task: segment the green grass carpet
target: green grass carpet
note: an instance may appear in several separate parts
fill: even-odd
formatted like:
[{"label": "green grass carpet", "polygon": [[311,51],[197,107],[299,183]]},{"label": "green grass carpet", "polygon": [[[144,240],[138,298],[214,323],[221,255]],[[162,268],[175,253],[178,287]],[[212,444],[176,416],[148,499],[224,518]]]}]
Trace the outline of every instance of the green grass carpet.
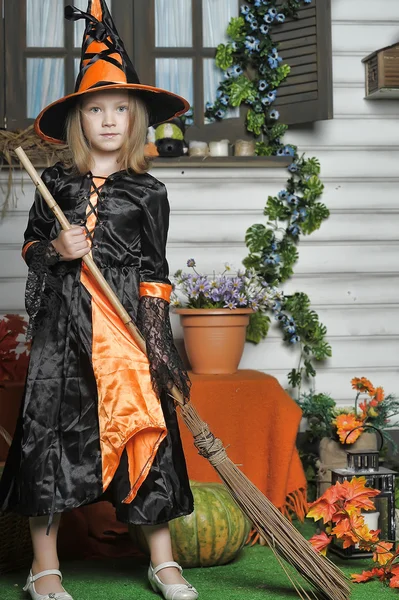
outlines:
[{"label": "green grass carpet", "polygon": [[[185,570],[185,574],[190,582],[197,588],[200,594],[200,600],[267,600],[271,599],[292,600],[298,597],[269,549],[258,545],[244,548],[233,563],[219,567]],[[153,600],[157,597],[149,586],[146,578],[147,564],[141,560],[135,562],[129,558],[109,561],[76,561],[64,562],[62,566],[65,587],[75,600]],[[381,600],[399,598],[399,592],[385,587],[378,581],[354,585],[351,600]],[[21,591],[27,575],[26,571],[0,576],[0,600],[21,600],[28,597]],[[344,561],[340,559],[334,559],[347,575],[370,567],[371,560],[360,560]],[[308,524],[302,531],[307,536],[309,529]]]}]

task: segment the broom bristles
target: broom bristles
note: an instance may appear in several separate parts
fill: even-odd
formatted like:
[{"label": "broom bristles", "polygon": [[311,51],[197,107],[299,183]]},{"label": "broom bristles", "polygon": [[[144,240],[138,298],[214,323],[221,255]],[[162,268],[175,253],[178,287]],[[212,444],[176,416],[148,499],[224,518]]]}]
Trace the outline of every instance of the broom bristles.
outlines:
[{"label": "broom bristles", "polygon": [[[228,457],[221,441],[210,432],[207,424],[202,421],[192,404],[188,403],[180,408],[185,423],[194,435],[194,443],[200,454],[207,458],[217,471],[229,492],[263,538],[265,538],[300,597],[304,600],[311,600],[311,596],[328,600],[347,600],[350,595],[350,583],[343,573],[328,559],[315,551],[311,544],[306,540],[294,526],[239,469]],[[298,580],[295,573],[291,573],[281,559],[282,558],[288,563],[322,595],[316,595],[313,590],[306,591]]]}]

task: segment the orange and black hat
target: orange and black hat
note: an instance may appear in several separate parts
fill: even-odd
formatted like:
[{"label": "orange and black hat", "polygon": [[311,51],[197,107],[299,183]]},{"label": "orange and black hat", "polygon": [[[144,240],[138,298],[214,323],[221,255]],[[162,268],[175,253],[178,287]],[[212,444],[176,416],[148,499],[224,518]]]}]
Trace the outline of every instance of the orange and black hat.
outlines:
[{"label": "orange and black hat", "polygon": [[188,110],[189,104],[185,99],[171,92],[159,88],[141,84],[133,65],[129,58],[117,31],[107,6],[105,0],[89,0],[86,13],[75,7],[69,6],[65,7],[65,18],[74,21],[81,19],[86,19],[86,26],[83,38],[80,72],[77,78],[74,92],[54,102],[41,111],[35,122],[35,130],[39,136],[47,141],[55,143],[64,143],[66,139],[66,120],[69,111],[81,95],[101,90],[116,89],[134,90],[136,95],[141,98],[147,107],[150,126],[160,123],[182,114]]}]

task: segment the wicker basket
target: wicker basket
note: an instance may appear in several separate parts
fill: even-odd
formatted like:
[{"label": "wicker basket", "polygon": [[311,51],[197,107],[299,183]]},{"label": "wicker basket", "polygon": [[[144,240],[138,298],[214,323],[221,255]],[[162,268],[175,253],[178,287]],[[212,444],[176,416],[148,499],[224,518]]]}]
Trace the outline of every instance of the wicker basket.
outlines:
[{"label": "wicker basket", "polygon": [[[33,555],[28,518],[12,513],[0,513],[0,574],[24,568],[28,568],[31,566]],[[10,446],[11,438],[4,428],[0,426],[0,434]],[[3,469],[0,465],[0,477]]]}]

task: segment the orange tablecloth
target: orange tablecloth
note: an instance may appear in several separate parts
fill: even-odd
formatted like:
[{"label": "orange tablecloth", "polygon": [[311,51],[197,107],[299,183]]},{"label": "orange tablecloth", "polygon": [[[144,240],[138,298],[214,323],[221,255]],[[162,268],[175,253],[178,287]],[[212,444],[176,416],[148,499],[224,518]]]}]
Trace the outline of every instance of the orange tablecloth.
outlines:
[{"label": "orange tablecloth", "polygon": [[[291,397],[286,393],[275,378],[254,370],[241,370],[231,375],[197,375],[189,372],[192,383],[192,401],[202,419],[207,422],[212,432],[221,439],[231,460],[236,463],[252,482],[280,509],[286,514],[291,510],[303,519],[306,508],[306,479],[295,443],[301,417],[301,410]],[[209,462],[198,454],[193,442],[193,437],[180,418],[180,429],[190,478],[194,480],[214,482],[220,481],[219,476]]]}]

